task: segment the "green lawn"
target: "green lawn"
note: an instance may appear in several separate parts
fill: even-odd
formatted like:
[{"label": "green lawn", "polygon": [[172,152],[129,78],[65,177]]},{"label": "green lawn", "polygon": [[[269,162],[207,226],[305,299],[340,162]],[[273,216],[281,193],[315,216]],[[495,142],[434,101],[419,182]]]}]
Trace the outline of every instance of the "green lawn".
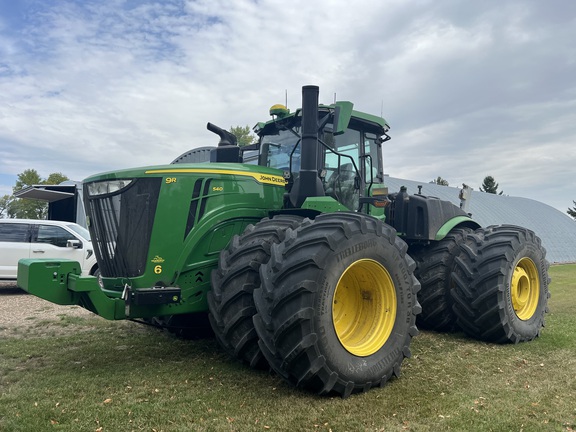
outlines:
[{"label": "green lawn", "polygon": [[554,266],[549,270],[553,279],[547,324],[540,338],[532,342],[515,345],[494,345],[473,341],[460,334],[440,334],[423,331],[412,343],[413,357],[405,361],[401,378],[393,380],[384,387],[345,399],[320,397],[297,390],[270,373],[251,370],[222,354],[214,340],[194,341],[179,340],[165,333],[129,322],[108,322],[98,318],[56,317],[55,321],[38,323],[32,328],[0,341],[0,431],[301,431],[435,431],[442,430],[491,431],[576,431],[576,265]]}]

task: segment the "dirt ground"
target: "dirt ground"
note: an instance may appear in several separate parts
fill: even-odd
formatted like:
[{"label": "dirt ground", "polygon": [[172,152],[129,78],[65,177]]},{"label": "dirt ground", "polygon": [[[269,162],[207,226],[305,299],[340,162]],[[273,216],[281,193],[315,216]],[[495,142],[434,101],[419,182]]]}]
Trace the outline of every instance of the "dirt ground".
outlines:
[{"label": "dirt ground", "polygon": [[18,288],[14,282],[0,281],[0,340],[4,337],[10,336],[12,337],[17,336],[32,327],[40,327],[45,323],[52,321],[60,321],[64,316],[77,317],[83,317],[90,318],[96,316],[90,312],[77,306],[60,306],[41,299],[29,294]]}]

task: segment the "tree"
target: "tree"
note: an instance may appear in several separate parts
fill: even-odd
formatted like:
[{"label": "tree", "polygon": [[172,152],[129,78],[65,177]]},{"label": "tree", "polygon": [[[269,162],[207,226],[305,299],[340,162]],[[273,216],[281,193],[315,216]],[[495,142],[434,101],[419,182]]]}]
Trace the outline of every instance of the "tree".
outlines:
[{"label": "tree", "polygon": [[51,173],[46,180],[43,181],[42,184],[53,185],[57,185],[65,181],[69,180],[69,178],[63,174],[59,172],[57,173]]},{"label": "tree", "polygon": [[230,127],[230,133],[236,136],[238,144],[241,147],[247,146],[253,144],[256,140],[256,136],[252,132],[248,125],[244,127],[240,126]]},{"label": "tree", "polygon": [[9,195],[4,195],[4,196],[0,198],[0,218],[3,218],[8,216],[8,210],[12,201],[14,200],[13,196]]},{"label": "tree", "polygon": [[[7,196],[6,212],[8,217],[12,218],[35,219],[45,219],[47,215],[48,205],[45,201],[29,199],[16,199],[12,196]],[[14,193],[32,185],[39,184],[59,184],[69,178],[61,173],[51,173],[46,180],[42,180],[38,172],[33,169],[27,169],[18,175],[16,183],[13,189]],[[4,199],[0,200],[0,208]]]},{"label": "tree", "polygon": [[13,192],[16,192],[28,186],[36,184],[41,184],[42,180],[39,174],[36,170],[32,169],[28,169],[19,174],[18,175],[17,180],[15,185],[13,188]]},{"label": "tree", "polygon": [[573,201],[573,202],[575,206],[574,208],[568,208],[567,213],[568,214],[573,218],[576,219],[576,201]]},{"label": "tree", "polygon": [[498,192],[497,190],[499,185],[492,176],[486,176],[484,179],[482,186],[480,186],[480,191],[486,193],[502,195],[503,191]]},{"label": "tree", "polygon": [[430,183],[439,185],[444,186],[449,186],[449,182],[441,177],[439,176],[438,175],[437,179],[432,180]]},{"label": "tree", "polygon": [[[44,201],[24,199],[13,199],[8,209],[8,216],[12,218],[37,219],[43,219],[47,210],[47,205]],[[34,184],[40,184],[42,180],[38,172],[33,169],[27,169],[18,175],[16,183],[13,189],[14,193]]]}]

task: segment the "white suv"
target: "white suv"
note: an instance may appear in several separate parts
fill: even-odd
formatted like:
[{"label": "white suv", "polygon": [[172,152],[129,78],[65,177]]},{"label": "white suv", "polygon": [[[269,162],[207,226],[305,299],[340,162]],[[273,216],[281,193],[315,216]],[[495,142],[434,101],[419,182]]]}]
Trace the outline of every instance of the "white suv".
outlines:
[{"label": "white suv", "polygon": [[89,233],[85,228],[75,223],[49,220],[11,219],[0,219],[0,280],[17,280],[17,274],[18,260],[25,258],[44,258],[67,259],[78,261],[82,268],[82,274],[99,276],[98,268]]}]

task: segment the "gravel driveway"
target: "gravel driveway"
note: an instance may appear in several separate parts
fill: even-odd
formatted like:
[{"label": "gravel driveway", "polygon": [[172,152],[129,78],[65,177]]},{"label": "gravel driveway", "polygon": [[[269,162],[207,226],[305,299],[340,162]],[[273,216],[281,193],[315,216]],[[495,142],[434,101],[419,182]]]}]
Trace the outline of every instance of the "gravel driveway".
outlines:
[{"label": "gravel driveway", "polygon": [[66,316],[72,316],[101,319],[90,312],[77,306],[60,306],[26,293],[26,292],[18,288],[14,282],[10,282],[0,281],[0,340],[6,336],[15,337],[29,332],[32,328],[36,329],[35,333],[41,333],[41,329],[50,326],[52,331],[54,331],[54,327],[49,325],[50,321],[57,322]]}]

